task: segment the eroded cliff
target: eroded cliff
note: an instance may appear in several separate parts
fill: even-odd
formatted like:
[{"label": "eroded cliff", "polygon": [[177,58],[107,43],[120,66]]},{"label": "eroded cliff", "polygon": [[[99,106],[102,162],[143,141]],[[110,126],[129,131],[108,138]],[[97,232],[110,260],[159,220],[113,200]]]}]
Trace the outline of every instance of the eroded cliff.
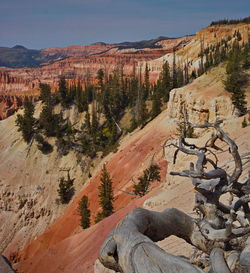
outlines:
[{"label": "eroded cliff", "polygon": [[[155,195],[144,205],[154,209],[160,209],[170,206],[174,206],[191,213],[191,205],[192,187],[185,187],[185,199],[178,196],[180,191],[183,187],[176,182],[165,178],[167,166],[166,158],[171,167],[170,158],[162,157],[164,143],[168,139],[175,137],[176,131],[176,123],[181,117],[182,107],[185,102],[188,115],[192,122],[201,122],[208,120],[212,122],[218,119],[228,120],[226,125],[229,131],[236,127],[237,134],[241,132],[241,119],[235,117],[229,94],[223,88],[223,67],[218,67],[182,88],[172,90],[168,107],[155,119],[142,129],[124,137],[117,152],[106,157],[93,172],[94,176],[83,185],[84,164],[84,158],[78,158],[73,153],[61,158],[54,152],[50,155],[42,155],[33,144],[29,148],[22,143],[14,125],[14,116],[1,122],[1,157],[5,159],[1,167],[1,195],[3,200],[1,218],[3,223],[1,227],[2,248],[6,248],[4,253],[13,261],[20,272],[43,272],[46,266],[46,272],[83,272],[93,272],[93,264],[97,256],[100,245],[107,234],[126,213],[137,206],[141,206],[146,199],[153,195]],[[98,201],[98,185],[100,181],[100,168],[105,161],[113,179],[115,195],[115,214],[87,230],[83,231],[79,228],[78,202],[83,195],[89,195],[92,221],[99,208]],[[150,162],[153,156],[155,161],[159,163],[162,169],[162,177],[163,189],[158,183],[154,184],[150,195],[132,201],[133,197],[119,190],[131,190],[132,182]],[[76,178],[76,196],[68,208],[56,204],[57,186],[56,182],[61,175],[60,169],[72,167],[72,176]],[[248,149],[244,140],[249,130],[248,126],[241,135],[240,140],[241,149]],[[172,241],[162,245],[176,251],[176,242]],[[8,235],[8,231],[10,226],[15,228]],[[185,208],[186,202],[190,202],[190,206]],[[22,250],[18,251],[25,243],[27,244]],[[14,165],[14,171],[10,171]],[[72,113],[67,114],[73,117]],[[186,253],[190,253],[187,248]],[[61,214],[61,218],[57,219]],[[46,228],[46,232],[42,233]]]}]

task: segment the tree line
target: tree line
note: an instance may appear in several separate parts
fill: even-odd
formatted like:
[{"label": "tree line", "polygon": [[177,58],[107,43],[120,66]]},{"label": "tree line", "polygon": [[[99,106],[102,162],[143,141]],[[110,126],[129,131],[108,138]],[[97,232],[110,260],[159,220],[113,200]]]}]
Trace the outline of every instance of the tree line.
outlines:
[{"label": "tree line", "polygon": [[240,19],[225,19],[216,21],[212,21],[210,25],[210,26],[221,25],[235,24],[246,23],[244,24],[249,24],[250,22],[250,16],[248,17],[247,17]]},{"label": "tree line", "polygon": [[[174,52],[174,58],[171,71],[168,61],[164,62],[159,78],[156,83],[151,83],[149,78],[150,70],[147,63],[143,72],[140,67],[138,73],[134,72],[130,75],[124,75],[122,68],[113,70],[113,73],[106,75],[103,69],[98,70],[94,83],[85,82],[84,87],[80,81],[69,84],[64,77],[60,78],[57,91],[52,94],[50,85],[40,83],[40,99],[43,103],[42,110],[38,119],[34,119],[34,105],[26,99],[24,103],[24,115],[18,114],[16,121],[17,129],[22,132],[23,138],[26,143],[30,143],[33,138],[36,142],[38,148],[44,153],[50,153],[54,148],[49,142],[49,138],[56,138],[56,146],[57,150],[60,155],[66,155],[70,150],[74,150],[90,156],[91,158],[95,157],[97,152],[101,151],[104,155],[117,146],[118,140],[125,130],[120,126],[120,122],[126,113],[130,113],[130,123],[126,129],[130,132],[137,128],[143,127],[160,113],[164,103],[168,102],[170,90],[177,87],[184,85],[187,81],[184,76],[184,71],[176,64]],[[80,129],[71,124],[69,119],[63,118],[63,111],[72,107],[75,106],[79,113],[85,114],[85,119]],[[61,104],[61,109],[60,113],[55,113],[55,106]]]}]

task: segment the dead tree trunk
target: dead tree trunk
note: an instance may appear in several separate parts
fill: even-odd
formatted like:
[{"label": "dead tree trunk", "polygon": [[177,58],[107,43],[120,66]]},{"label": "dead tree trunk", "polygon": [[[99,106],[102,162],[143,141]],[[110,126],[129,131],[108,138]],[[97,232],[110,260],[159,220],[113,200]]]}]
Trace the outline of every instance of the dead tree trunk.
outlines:
[{"label": "dead tree trunk", "polygon": [[[249,208],[250,178],[244,183],[240,183],[238,180],[242,172],[242,164],[237,145],[220,127],[220,122],[213,124],[196,125],[188,124],[194,128],[207,128],[211,127],[215,129],[215,135],[202,147],[187,143],[183,135],[180,136],[178,145],[170,144],[178,148],[173,157],[175,162],[179,151],[188,154],[197,156],[196,164],[191,163],[189,170],[170,173],[178,176],[190,177],[197,192],[195,208],[201,216],[197,220],[176,209],[167,209],[161,212],[156,212],[143,209],[136,209],[127,215],[125,219],[113,230],[104,243],[101,249],[99,258],[103,265],[118,272],[129,273],[193,273],[197,272],[224,273],[234,272],[241,265],[241,272],[250,273],[250,243]],[[210,256],[210,267],[204,271],[183,258],[174,256],[165,252],[154,243],[170,236],[175,235]],[[219,139],[227,144],[235,163],[235,169],[231,175],[217,166],[218,160],[213,150],[219,150],[215,143]],[[220,196],[228,192],[237,199],[235,203],[224,204],[220,202]],[[236,214],[242,208],[244,216]],[[209,163],[212,169],[204,171]]]}]

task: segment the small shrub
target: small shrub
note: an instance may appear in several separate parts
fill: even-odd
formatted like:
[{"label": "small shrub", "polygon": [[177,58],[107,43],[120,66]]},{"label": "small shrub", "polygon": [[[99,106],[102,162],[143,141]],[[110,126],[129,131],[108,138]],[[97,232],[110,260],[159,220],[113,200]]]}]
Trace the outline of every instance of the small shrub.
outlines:
[{"label": "small shrub", "polygon": [[70,179],[69,176],[67,180],[63,177],[61,177],[59,181],[59,187],[57,191],[58,191],[59,198],[61,203],[64,204],[69,202],[72,197],[74,193],[74,189],[73,186],[74,179]]}]

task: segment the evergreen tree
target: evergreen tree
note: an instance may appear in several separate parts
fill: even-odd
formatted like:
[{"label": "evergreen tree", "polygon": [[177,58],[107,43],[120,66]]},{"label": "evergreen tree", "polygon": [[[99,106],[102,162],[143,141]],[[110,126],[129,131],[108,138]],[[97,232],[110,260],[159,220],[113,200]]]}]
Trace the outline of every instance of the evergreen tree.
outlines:
[{"label": "evergreen tree", "polygon": [[67,180],[63,177],[60,178],[59,183],[59,187],[57,191],[59,196],[60,201],[63,205],[64,204],[69,202],[71,198],[74,193],[74,190],[73,185],[74,179],[71,179],[68,172],[68,175]]},{"label": "evergreen tree", "polygon": [[39,85],[40,93],[40,98],[43,103],[49,104],[51,101],[51,87],[47,84],[40,83]]},{"label": "evergreen tree", "polygon": [[164,62],[158,83],[158,87],[160,90],[161,97],[163,97],[163,100],[166,102],[170,101],[169,100],[169,95],[171,88],[171,81],[170,70],[168,61]]},{"label": "evergreen tree", "polygon": [[76,92],[75,98],[76,104],[78,108],[79,113],[80,112],[87,111],[88,104],[87,91],[88,90],[83,91],[82,86],[80,82],[80,80],[79,80],[76,87],[76,91],[75,94]]},{"label": "evergreen tree", "polygon": [[63,106],[66,107],[69,105],[70,101],[69,95],[68,94],[68,90],[65,77],[63,76],[62,76],[59,81],[59,86],[58,91],[60,100]]},{"label": "evergreen tree", "polygon": [[244,55],[245,54],[241,54],[241,53],[238,43],[234,43],[232,50],[229,55],[228,61],[226,69],[227,74],[227,78],[224,84],[225,84],[225,89],[231,93],[232,93],[232,101],[235,106],[238,110],[240,115],[244,115],[247,111],[246,106],[247,105],[245,92],[242,88],[246,80],[245,81],[245,76],[242,70],[242,67],[241,62]]},{"label": "evergreen tree", "polygon": [[90,227],[90,215],[89,204],[88,197],[84,195],[81,199],[79,203],[78,210],[81,217],[80,224],[83,229]]},{"label": "evergreen tree", "polygon": [[200,41],[200,53],[199,55],[201,58],[199,71],[199,75],[202,75],[204,72],[204,38],[201,38]]},{"label": "evergreen tree", "polygon": [[42,129],[44,129],[45,133],[46,136],[49,137],[56,136],[57,133],[60,128],[60,119],[58,115],[53,114],[53,107],[50,105],[44,105],[40,114],[39,120],[39,124]]},{"label": "evergreen tree", "polygon": [[88,134],[90,135],[91,134],[91,130],[90,115],[88,109],[87,109],[85,117],[85,121],[84,125],[85,123],[85,127],[86,129]]},{"label": "evergreen tree", "polygon": [[154,87],[154,91],[152,99],[152,104],[151,117],[154,118],[159,114],[161,113],[161,105],[162,107],[161,98],[159,92],[159,91],[156,87],[155,85]]},{"label": "evergreen tree", "polygon": [[[137,117],[137,124],[143,126],[144,126],[148,118],[148,112],[147,110],[145,100],[144,102],[141,96],[138,103],[139,104],[138,107],[137,112],[138,110]],[[141,95],[142,97],[142,94]]]},{"label": "evergreen tree", "polygon": [[68,92],[69,90],[68,95],[68,100],[71,102],[73,102],[76,97],[76,92],[77,90],[75,82],[73,82],[70,86]]},{"label": "evergreen tree", "polygon": [[102,211],[97,215],[96,219],[97,221],[102,219],[111,215],[114,211],[113,203],[114,199],[112,184],[112,181],[106,167],[106,165],[104,165],[102,169],[101,176],[101,183],[99,187],[98,186],[99,192],[99,199],[100,197],[99,203],[102,209]]},{"label": "evergreen tree", "polygon": [[145,170],[144,169],[143,175],[138,178],[139,182],[135,185],[134,186],[134,192],[136,195],[143,196],[148,193],[149,187],[151,183],[155,180],[160,181],[160,167],[156,164],[152,164],[150,167]]},{"label": "evergreen tree", "polygon": [[246,106],[247,105],[245,92],[244,91],[241,87],[240,78],[240,76],[238,72],[233,72],[228,75],[226,80],[225,82],[225,86],[226,90],[232,93],[232,102],[237,109],[238,109],[239,113],[240,116],[244,115],[246,112],[247,111]]},{"label": "evergreen tree", "polygon": [[178,86],[177,72],[176,63],[176,50],[174,47],[173,52],[173,64],[172,79],[172,88],[177,88]]},{"label": "evergreen tree", "polygon": [[186,62],[184,66],[184,84],[188,84],[189,82],[189,77],[188,66],[188,62]]},{"label": "evergreen tree", "polygon": [[144,101],[147,100],[148,97],[150,93],[150,87],[149,74],[150,70],[147,63],[146,64],[144,76],[144,86],[143,99]]},{"label": "evergreen tree", "polygon": [[94,143],[96,138],[97,137],[99,124],[98,121],[98,120],[95,107],[95,102],[93,102],[92,105],[92,117],[91,132],[92,137],[94,138]]},{"label": "evergreen tree", "polygon": [[23,138],[26,143],[29,143],[31,140],[33,136],[35,131],[35,127],[36,119],[33,117],[34,113],[34,107],[33,103],[26,98],[25,97],[24,104],[24,115],[18,114],[16,120],[16,124],[18,127],[18,131],[21,131],[22,133]]}]

